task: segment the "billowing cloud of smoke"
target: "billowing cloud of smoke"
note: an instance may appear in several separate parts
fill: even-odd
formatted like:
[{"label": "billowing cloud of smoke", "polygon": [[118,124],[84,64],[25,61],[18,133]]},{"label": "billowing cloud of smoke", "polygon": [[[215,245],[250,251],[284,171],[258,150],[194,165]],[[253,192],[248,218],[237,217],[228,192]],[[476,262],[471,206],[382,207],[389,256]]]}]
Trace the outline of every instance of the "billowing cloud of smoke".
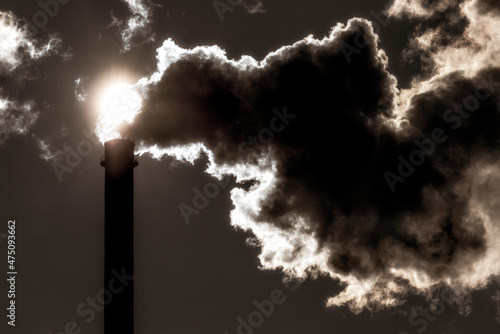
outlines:
[{"label": "billowing cloud of smoke", "polygon": [[[144,98],[142,111],[124,134],[136,138],[141,153],[148,152],[158,157],[168,154],[191,162],[204,151],[211,161],[207,171],[215,175],[233,174],[240,185],[230,192],[234,207],[231,213],[231,225],[255,234],[250,244],[261,247],[260,264],[263,269],[278,269],[293,277],[327,275],[344,283],[345,290],[327,301],[330,306],[348,305],[354,312],[401,305],[409,292],[427,294],[440,283],[453,287],[458,298],[471,289],[484,287],[491,277],[500,273],[498,240],[500,236],[499,207],[500,172],[496,153],[500,147],[500,117],[499,110],[500,68],[495,67],[496,54],[491,54],[499,44],[492,45],[476,25],[496,24],[496,17],[489,16],[478,22],[468,24],[461,44],[414,44],[412,48],[426,54],[433,63],[424,79],[415,80],[410,88],[398,92],[396,79],[387,71],[387,56],[378,48],[377,37],[368,21],[353,18],[346,26],[338,25],[322,41],[309,37],[271,53],[260,63],[247,55],[237,61],[227,59],[221,48],[202,46],[187,51],[168,39],[158,50],[158,71],[149,78],[140,79],[137,86]],[[477,4],[468,3],[460,7],[460,18],[478,14],[481,9]],[[475,37],[481,38],[472,47],[468,40]],[[418,16],[432,18],[434,12]],[[467,54],[467,62],[457,59]]]},{"label": "billowing cloud of smoke", "polygon": [[125,2],[132,15],[127,20],[122,20],[114,16],[111,25],[119,28],[122,40],[122,52],[129,52],[133,46],[142,44],[145,42],[154,40],[154,35],[151,30],[153,4],[147,0],[120,0]]},{"label": "billowing cloud of smoke", "polygon": [[[41,41],[33,39],[27,29],[12,12],[0,12],[0,59],[0,79],[9,80],[17,80],[26,76],[31,64],[43,57],[60,52],[61,40],[56,36],[49,36],[46,41]],[[22,135],[27,134],[31,127],[35,124],[39,114],[34,110],[35,104],[33,101],[18,102],[14,97],[10,96],[4,90],[0,89],[0,145],[4,143],[11,135],[15,134]]]}]

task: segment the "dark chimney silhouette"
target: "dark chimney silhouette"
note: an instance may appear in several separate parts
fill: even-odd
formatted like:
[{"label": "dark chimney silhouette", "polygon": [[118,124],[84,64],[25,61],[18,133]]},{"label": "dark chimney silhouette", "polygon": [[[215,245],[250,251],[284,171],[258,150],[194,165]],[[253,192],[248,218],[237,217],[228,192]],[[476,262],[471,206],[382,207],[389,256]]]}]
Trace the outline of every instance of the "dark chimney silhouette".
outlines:
[{"label": "dark chimney silhouette", "polygon": [[104,320],[105,334],[134,334],[134,280],[125,280],[123,276],[134,276],[134,212],[133,181],[134,169],[138,164],[134,156],[134,142],[124,139],[115,139],[104,143],[105,154],[101,164],[105,169],[105,256],[104,289],[108,291],[108,296],[103,297],[105,301],[104,310]]}]

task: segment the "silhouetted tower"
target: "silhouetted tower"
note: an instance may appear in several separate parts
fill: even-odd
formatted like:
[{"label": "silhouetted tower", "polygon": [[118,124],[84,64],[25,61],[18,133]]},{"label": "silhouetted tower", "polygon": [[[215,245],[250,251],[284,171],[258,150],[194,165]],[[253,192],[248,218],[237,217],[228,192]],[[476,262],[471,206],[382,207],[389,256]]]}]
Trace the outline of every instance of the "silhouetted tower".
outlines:
[{"label": "silhouetted tower", "polygon": [[119,278],[124,273],[128,276],[134,276],[134,212],[133,181],[134,169],[138,164],[134,156],[134,142],[124,139],[115,139],[104,143],[105,151],[104,160],[100,162],[105,169],[105,256],[104,289],[109,292],[103,297],[106,302],[104,308],[104,314],[105,334],[134,334],[134,280],[124,280]]}]

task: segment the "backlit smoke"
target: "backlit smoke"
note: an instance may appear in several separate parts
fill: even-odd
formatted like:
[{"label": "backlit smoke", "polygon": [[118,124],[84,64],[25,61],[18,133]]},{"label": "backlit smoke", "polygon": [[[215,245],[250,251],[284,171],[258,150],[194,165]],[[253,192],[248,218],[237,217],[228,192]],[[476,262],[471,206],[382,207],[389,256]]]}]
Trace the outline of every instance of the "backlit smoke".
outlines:
[{"label": "backlit smoke", "polygon": [[[210,160],[208,172],[217,176],[232,174],[240,185],[230,191],[234,207],[230,214],[233,227],[254,233],[250,243],[260,248],[259,260],[263,269],[281,270],[290,276],[302,278],[326,275],[345,284],[344,291],[328,300],[328,306],[348,305],[353,312],[402,305],[408,293],[427,294],[440,283],[452,287],[458,299],[470,290],[484,287],[490,279],[500,273],[500,246],[499,204],[500,174],[498,152],[500,148],[500,117],[499,110],[500,68],[495,67],[498,63],[500,39],[498,12],[483,13],[488,1],[468,1],[448,6],[415,6],[416,1],[396,1],[389,12],[396,17],[411,15],[423,21],[406,51],[406,57],[422,59],[423,71],[409,88],[398,90],[396,78],[387,71],[388,61],[369,22],[362,19],[351,19],[346,26],[338,24],[323,40],[309,37],[271,53],[260,62],[248,56],[231,61],[218,46],[203,46],[184,50],[169,39],[157,50],[158,71],[150,77],[140,80],[135,87],[142,95],[142,110],[122,135],[136,138],[140,153],[148,152],[157,157],[167,154],[191,162],[204,152]],[[435,23],[436,12],[446,14],[450,22]]]}]

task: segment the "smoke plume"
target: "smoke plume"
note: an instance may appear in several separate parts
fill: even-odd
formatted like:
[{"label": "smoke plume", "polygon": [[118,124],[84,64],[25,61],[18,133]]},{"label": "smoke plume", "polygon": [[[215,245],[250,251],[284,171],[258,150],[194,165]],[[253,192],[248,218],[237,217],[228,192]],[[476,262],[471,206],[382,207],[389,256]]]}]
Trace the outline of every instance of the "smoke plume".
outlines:
[{"label": "smoke plume", "polygon": [[[425,294],[440,284],[451,286],[460,297],[464,292],[483,287],[500,272],[498,241],[500,237],[499,206],[500,173],[498,155],[500,137],[498,45],[500,41],[498,12],[486,8],[497,6],[492,1],[450,1],[445,5],[417,6],[417,1],[395,1],[389,12],[396,17],[412,16],[422,21],[405,53],[408,58],[423,60],[422,74],[407,88],[399,90],[396,78],[388,70],[388,58],[379,45],[370,22],[362,19],[351,19],[346,26],[339,24],[322,40],[311,36],[271,53],[260,62],[248,56],[231,61],[218,46],[203,46],[184,50],[169,39],[157,50],[158,70],[152,77],[140,80],[136,86],[144,98],[141,112],[123,134],[136,138],[140,153],[148,152],[157,157],[167,154],[190,161],[204,153],[211,162],[207,171],[217,176],[233,174],[239,185],[230,192],[234,207],[230,215],[233,227],[254,233],[250,243],[260,248],[260,264],[263,269],[281,270],[291,277],[305,278],[326,275],[344,283],[345,290],[327,301],[330,306],[348,305],[353,312],[400,305],[409,292]],[[450,19],[437,23],[436,14]]]}]

